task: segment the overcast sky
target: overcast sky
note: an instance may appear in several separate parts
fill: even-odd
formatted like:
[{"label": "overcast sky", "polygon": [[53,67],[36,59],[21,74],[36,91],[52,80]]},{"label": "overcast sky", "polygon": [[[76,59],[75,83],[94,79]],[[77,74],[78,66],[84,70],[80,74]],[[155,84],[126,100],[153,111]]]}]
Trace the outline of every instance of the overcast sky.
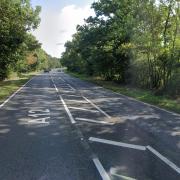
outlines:
[{"label": "overcast sky", "polygon": [[33,32],[33,33],[42,44],[43,49],[49,54],[55,57],[60,57],[61,54],[64,50],[64,44],[67,40],[71,40],[72,34],[76,33],[76,25],[79,24],[83,24],[83,20],[88,17],[94,13],[92,9],[90,7],[93,1],[95,0],[31,0],[33,6],[39,5],[42,7],[42,11],[40,15],[41,19],[41,22],[39,28]]}]

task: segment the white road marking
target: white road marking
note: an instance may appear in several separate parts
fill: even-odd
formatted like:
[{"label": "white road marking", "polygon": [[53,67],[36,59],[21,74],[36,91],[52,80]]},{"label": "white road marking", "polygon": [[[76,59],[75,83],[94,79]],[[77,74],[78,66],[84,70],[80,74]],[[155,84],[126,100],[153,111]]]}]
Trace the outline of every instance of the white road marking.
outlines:
[{"label": "white road marking", "polygon": [[[178,116],[180,117],[180,114],[178,114],[174,112],[169,111],[167,110],[154,105],[146,103],[142,101],[136,99],[122,94],[115,92],[114,92],[110,90],[109,90],[111,93],[115,93],[116,94],[124,97],[130,100],[132,100],[143,104],[149,106],[147,107],[152,107],[163,111],[169,113],[173,115]],[[105,89],[103,86],[102,88],[107,91],[108,89]]]},{"label": "white road marking", "polygon": [[87,98],[84,96],[82,96],[84,99],[97,109],[108,118],[111,119],[111,116],[110,116],[100,108]]},{"label": "white road marking", "polygon": [[91,112],[95,113],[99,113],[100,112],[96,110],[92,110],[83,108],[73,107],[71,107],[73,106],[69,107],[69,109],[73,109],[78,110]]},{"label": "white road marking", "polygon": [[180,174],[180,168],[168,159],[162,155],[160,153],[150,146],[147,146],[147,149],[159,158],[165,163],[178,173]]},{"label": "white road marking", "polygon": [[101,124],[114,125],[114,123],[107,122],[103,121],[97,121],[92,119],[82,118],[75,118],[76,120],[89,122]]},{"label": "white road marking", "polygon": [[64,96],[69,96],[82,98],[82,96],[75,95],[65,94],[60,94]]},{"label": "white road marking", "polygon": [[93,158],[93,161],[101,176],[103,180],[111,180],[109,176],[102,165],[98,158]]},{"label": "white road marking", "polygon": [[74,100],[70,99],[72,100],[68,99],[66,99],[66,101],[74,102],[79,103],[87,103],[87,101]]},{"label": "white road marking", "polygon": [[66,84],[73,90],[75,91],[77,90],[70,85],[71,84]]},{"label": "white road marking", "polygon": [[38,112],[49,113],[51,111],[48,109],[43,110],[41,109],[32,109],[34,110],[29,110],[29,113],[34,113]]},{"label": "white road marking", "polygon": [[21,87],[10,96],[1,104],[0,105],[0,109],[10,100],[20,91],[31,81],[34,77],[32,78],[28,81]]},{"label": "white road marking", "polygon": [[[59,97],[65,109],[67,114],[70,119],[71,123],[74,124],[76,123],[73,117],[66,104],[61,95],[59,95]],[[52,76],[51,79],[55,88],[57,92],[59,92],[55,84],[53,78],[52,80]]]},{"label": "white road marking", "polygon": [[110,174],[114,176],[116,176],[123,180],[138,180],[136,179],[126,176],[118,174],[117,173],[115,168],[110,168]]},{"label": "white road marking", "polygon": [[145,151],[146,149],[146,147],[144,146],[131,144],[120,142],[114,141],[103,139],[92,137],[90,137],[89,140],[90,141],[102,143],[107,144],[118,146],[123,147],[134,149],[139,150]]},{"label": "white road marking", "polygon": [[59,95],[59,96],[64,107],[69,117],[72,124],[75,124],[76,122],[73,117],[66,104],[61,95]]},{"label": "white road marking", "polygon": [[135,115],[121,116],[120,118],[124,119],[127,120],[125,119],[133,120],[140,119],[138,118],[149,119],[153,118],[156,119],[160,119],[160,117],[159,116],[155,114],[156,115]]},{"label": "white road marking", "polygon": [[65,82],[63,78],[60,77],[59,79],[63,81],[64,82]]},{"label": "white road marking", "polygon": [[50,117],[44,117],[46,118],[41,118],[29,120],[28,123],[35,124],[49,124],[50,122],[45,120],[50,119]]},{"label": "white road marking", "polygon": [[47,115],[45,116],[50,115],[50,113],[46,113],[46,114],[28,114],[29,117],[36,117],[36,118],[40,116],[44,116]]}]

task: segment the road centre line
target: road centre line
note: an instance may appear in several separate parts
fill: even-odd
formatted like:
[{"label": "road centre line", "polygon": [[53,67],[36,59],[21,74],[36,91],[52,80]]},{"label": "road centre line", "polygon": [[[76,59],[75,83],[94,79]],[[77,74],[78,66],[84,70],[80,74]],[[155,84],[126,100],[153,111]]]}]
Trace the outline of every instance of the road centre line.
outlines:
[{"label": "road centre line", "polygon": [[111,180],[109,176],[102,165],[98,158],[93,158],[93,161],[101,176],[103,180]]},{"label": "road centre line", "polygon": [[75,124],[76,122],[73,117],[71,113],[66,104],[61,95],[59,95],[59,96],[64,107],[69,117],[72,124]]},{"label": "road centre line", "polygon": [[178,173],[180,174],[180,168],[168,159],[164,156],[160,154],[160,153],[150,146],[147,146],[147,149],[152,153],[155,155],[165,163]]},{"label": "road centre line", "polygon": [[120,142],[114,141],[103,139],[92,137],[90,137],[89,140],[90,141],[102,143],[107,144],[118,146],[123,147],[134,149],[139,150],[145,151],[146,149],[146,147],[144,146],[131,144]]},{"label": "road centre line", "polygon": [[[108,118],[111,119],[111,116],[109,115],[100,108],[87,98],[84,96],[82,96],[85,100],[97,109]],[[72,88],[76,90],[76,89],[71,86]],[[64,92],[65,92],[65,91],[64,90]]]},{"label": "road centre line", "polygon": [[97,121],[92,119],[82,118],[75,118],[76,120],[89,122],[101,124],[114,125],[114,123],[107,122],[103,121]]},{"label": "road centre line", "polygon": [[[76,123],[73,117],[66,104],[64,100],[60,94],[59,97],[65,109],[67,114],[70,119],[71,123],[74,124]],[[52,80],[52,76],[51,79],[55,88],[57,92],[59,92],[55,84],[53,78]]]},{"label": "road centre line", "polygon": [[[101,163],[97,157],[91,159],[93,160],[93,161],[103,180],[111,180],[109,176],[103,167]],[[66,104],[63,99],[61,95],[59,95],[60,99],[61,99],[62,103],[63,104],[66,111],[72,123],[73,124],[77,123],[76,122],[73,117]],[[81,132],[80,130],[80,134],[82,134]],[[56,87],[56,86],[54,83],[55,87]],[[86,143],[88,144],[87,141]],[[53,79],[52,80],[53,82]]]},{"label": "road centre line", "polygon": [[87,98],[84,96],[82,96],[84,99],[97,109],[108,118],[111,119],[111,116],[110,116],[100,108]]},{"label": "road centre line", "polygon": [[83,108],[74,107],[72,106],[70,107],[69,108],[69,109],[73,109],[77,110],[86,111],[97,113],[98,113],[100,112],[96,110],[92,110]]},{"label": "road centre line", "polygon": [[10,96],[1,104],[0,105],[0,109],[9,101],[19,92],[33,79],[34,79],[34,77],[29,80],[21,87]]}]

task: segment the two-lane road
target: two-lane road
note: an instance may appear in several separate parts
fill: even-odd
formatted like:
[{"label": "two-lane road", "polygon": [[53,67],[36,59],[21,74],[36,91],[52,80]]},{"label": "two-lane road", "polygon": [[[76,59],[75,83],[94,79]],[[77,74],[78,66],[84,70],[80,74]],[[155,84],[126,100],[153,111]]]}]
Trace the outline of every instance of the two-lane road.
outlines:
[{"label": "two-lane road", "polygon": [[0,109],[0,179],[3,180],[69,180],[82,180],[86,179],[93,180],[99,179],[108,180],[114,180],[118,179],[129,180],[176,180],[180,179],[180,139],[179,135],[180,127],[180,115],[165,111],[117,94],[97,86],[72,77],[64,73],[52,72],[36,76],[29,82],[14,96],[5,104]]}]

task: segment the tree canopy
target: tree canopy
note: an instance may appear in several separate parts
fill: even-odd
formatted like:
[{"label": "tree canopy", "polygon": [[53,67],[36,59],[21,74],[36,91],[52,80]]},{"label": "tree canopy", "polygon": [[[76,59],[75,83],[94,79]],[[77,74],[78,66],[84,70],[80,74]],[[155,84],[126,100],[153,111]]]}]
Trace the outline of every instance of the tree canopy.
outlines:
[{"label": "tree canopy", "polygon": [[[179,22],[180,14],[179,9],[180,3],[176,0],[161,0],[157,1],[153,0],[100,0],[91,4],[95,12],[95,16],[87,18],[82,26],[77,25],[77,31],[74,35],[72,41],[68,41],[65,45],[66,49],[62,56],[61,61],[69,70],[90,75],[100,76],[107,80],[114,80],[123,83],[130,83],[141,87],[145,87],[157,91],[164,90],[171,82],[174,77],[179,77],[180,58],[180,35]],[[180,82],[180,78],[176,78]],[[178,91],[179,93],[179,87],[177,87]]]}]

